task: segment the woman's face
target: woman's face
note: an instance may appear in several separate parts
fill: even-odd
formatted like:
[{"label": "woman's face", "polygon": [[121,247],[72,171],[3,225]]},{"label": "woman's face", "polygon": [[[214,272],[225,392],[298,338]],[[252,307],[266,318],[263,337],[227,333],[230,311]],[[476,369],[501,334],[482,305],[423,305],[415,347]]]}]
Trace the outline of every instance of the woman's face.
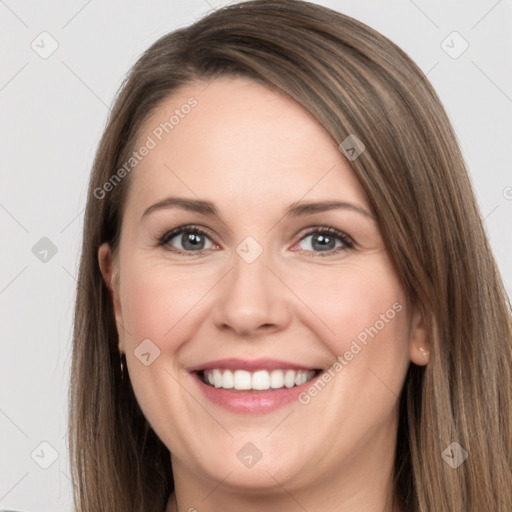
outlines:
[{"label": "woman's face", "polygon": [[[409,361],[424,365],[419,348],[425,338],[421,316],[410,308],[389,257],[367,199],[350,166],[332,139],[304,109],[291,99],[247,79],[222,77],[209,84],[197,82],[181,89],[161,105],[144,126],[134,150],[140,150],[133,171],[123,219],[118,259],[112,260],[109,245],[103,244],[98,254],[102,272],[113,293],[120,351],[125,352],[130,378],[141,409],[156,433],[171,451],[175,476],[191,474],[205,482],[224,480],[224,485],[247,489],[275,488],[278,483],[289,490],[334,478],[370,478],[373,471],[390,470],[396,434],[399,398]],[[119,283],[111,280],[114,269],[119,272]]]}]

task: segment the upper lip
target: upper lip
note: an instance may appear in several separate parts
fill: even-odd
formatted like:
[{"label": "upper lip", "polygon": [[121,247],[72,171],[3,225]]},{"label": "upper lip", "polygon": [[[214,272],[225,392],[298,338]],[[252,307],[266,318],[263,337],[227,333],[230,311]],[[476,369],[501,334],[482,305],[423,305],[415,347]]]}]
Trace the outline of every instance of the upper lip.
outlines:
[{"label": "upper lip", "polygon": [[315,370],[319,368],[311,367],[288,361],[279,360],[275,359],[263,358],[251,360],[247,360],[235,358],[226,358],[207,362],[192,366],[191,366],[186,369],[190,372],[194,372],[211,369],[219,369],[242,370],[250,371],[282,369],[309,370]]}]

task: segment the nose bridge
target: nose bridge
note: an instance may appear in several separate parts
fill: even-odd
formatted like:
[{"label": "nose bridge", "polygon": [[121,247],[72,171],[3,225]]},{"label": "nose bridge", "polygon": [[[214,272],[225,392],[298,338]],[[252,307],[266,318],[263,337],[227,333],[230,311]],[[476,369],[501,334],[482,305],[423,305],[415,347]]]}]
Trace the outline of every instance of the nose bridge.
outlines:
[{"label": "nose bridge", "polygon": [[260,294],[263,299],[271,290],[264,288],[268,288],[268,274],[270,274],[268,267],[271,263],[269,256],[267,251],[258,252],[253,248],[240,244],[237,249],[233,259],[233,267],[231,281],[232,291],[242,295],[247,295],[255,298]]},{"label": "nose bridge", "polygon": [[222,295],[218,300],[216,320],[220,328],[228,326],[240,334],[246,334],[261,327],[278,329],[285,326],[289,320],[286,294],[284,289],[278,285],[275,277],[269,268],[272,264],[271,252],[252,237],[248,237],[237,246],[236,251],[233,255],[232,266],[222,289]]}]

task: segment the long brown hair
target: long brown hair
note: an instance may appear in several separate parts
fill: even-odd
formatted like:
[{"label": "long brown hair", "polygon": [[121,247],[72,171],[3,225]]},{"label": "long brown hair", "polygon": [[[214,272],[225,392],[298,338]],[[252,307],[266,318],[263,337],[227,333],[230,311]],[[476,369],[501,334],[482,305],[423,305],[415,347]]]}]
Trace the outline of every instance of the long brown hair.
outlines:
[{"label": "long brown hair", "polygon": [[[431,360],[426,367],[410,364],[401,396],[395,468],[395,494],[400,509],[417,512],[510,512],[512,508],[512,310],[486,236],[461,153],[447,115],[427,78],[405,53],[385,37],[356,20],[327,8],[296,0],[257,0],[228,6],[159,39],[142,55],[127,77],[116,100],[94,162],[88,194],[75,311],[69,418],[71,463],[76,510],[82,512],[162,511],[174,486],[169,452],[146,421],[137,403],[127,374],[122,374],[110,292],[101,275],[96,251],[106,240],[116,252],[130,173],[106,192],[104,186],[128,159],[142,124],[161,102],[180,87],[196,80],[211,80],[220,75],[247,77],[288,94],[313,115],[338,144],[353,134],[365,145],[365,151],[350,164],[370,200],[391,259],[407,293],[421,309],[427,328]],[[467,452],[468,458],[455,469],[441,455],[455,441]]]}]

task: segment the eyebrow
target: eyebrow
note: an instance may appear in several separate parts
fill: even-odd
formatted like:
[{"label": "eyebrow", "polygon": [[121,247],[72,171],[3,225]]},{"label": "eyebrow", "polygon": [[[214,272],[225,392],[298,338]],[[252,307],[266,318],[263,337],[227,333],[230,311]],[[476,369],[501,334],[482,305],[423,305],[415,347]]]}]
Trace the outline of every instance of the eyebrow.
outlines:
[{"label": "eyebrow", "polygon": [[[336,209],[348,209],[374,220],[374,216],[363,208],[350,202],[333,200],[325,200],[327,201],[307,202],[294,202],[284,212],[284,217],[295,217],[304,216]],[[207,216],[214,216],[220,218],[219,212],[213,203],[209,201],[176,197],[168,197],[147,208],[142,215],[141,220],[153,212],[164,209],[176,207],[189,211],[192,211]]]}]

